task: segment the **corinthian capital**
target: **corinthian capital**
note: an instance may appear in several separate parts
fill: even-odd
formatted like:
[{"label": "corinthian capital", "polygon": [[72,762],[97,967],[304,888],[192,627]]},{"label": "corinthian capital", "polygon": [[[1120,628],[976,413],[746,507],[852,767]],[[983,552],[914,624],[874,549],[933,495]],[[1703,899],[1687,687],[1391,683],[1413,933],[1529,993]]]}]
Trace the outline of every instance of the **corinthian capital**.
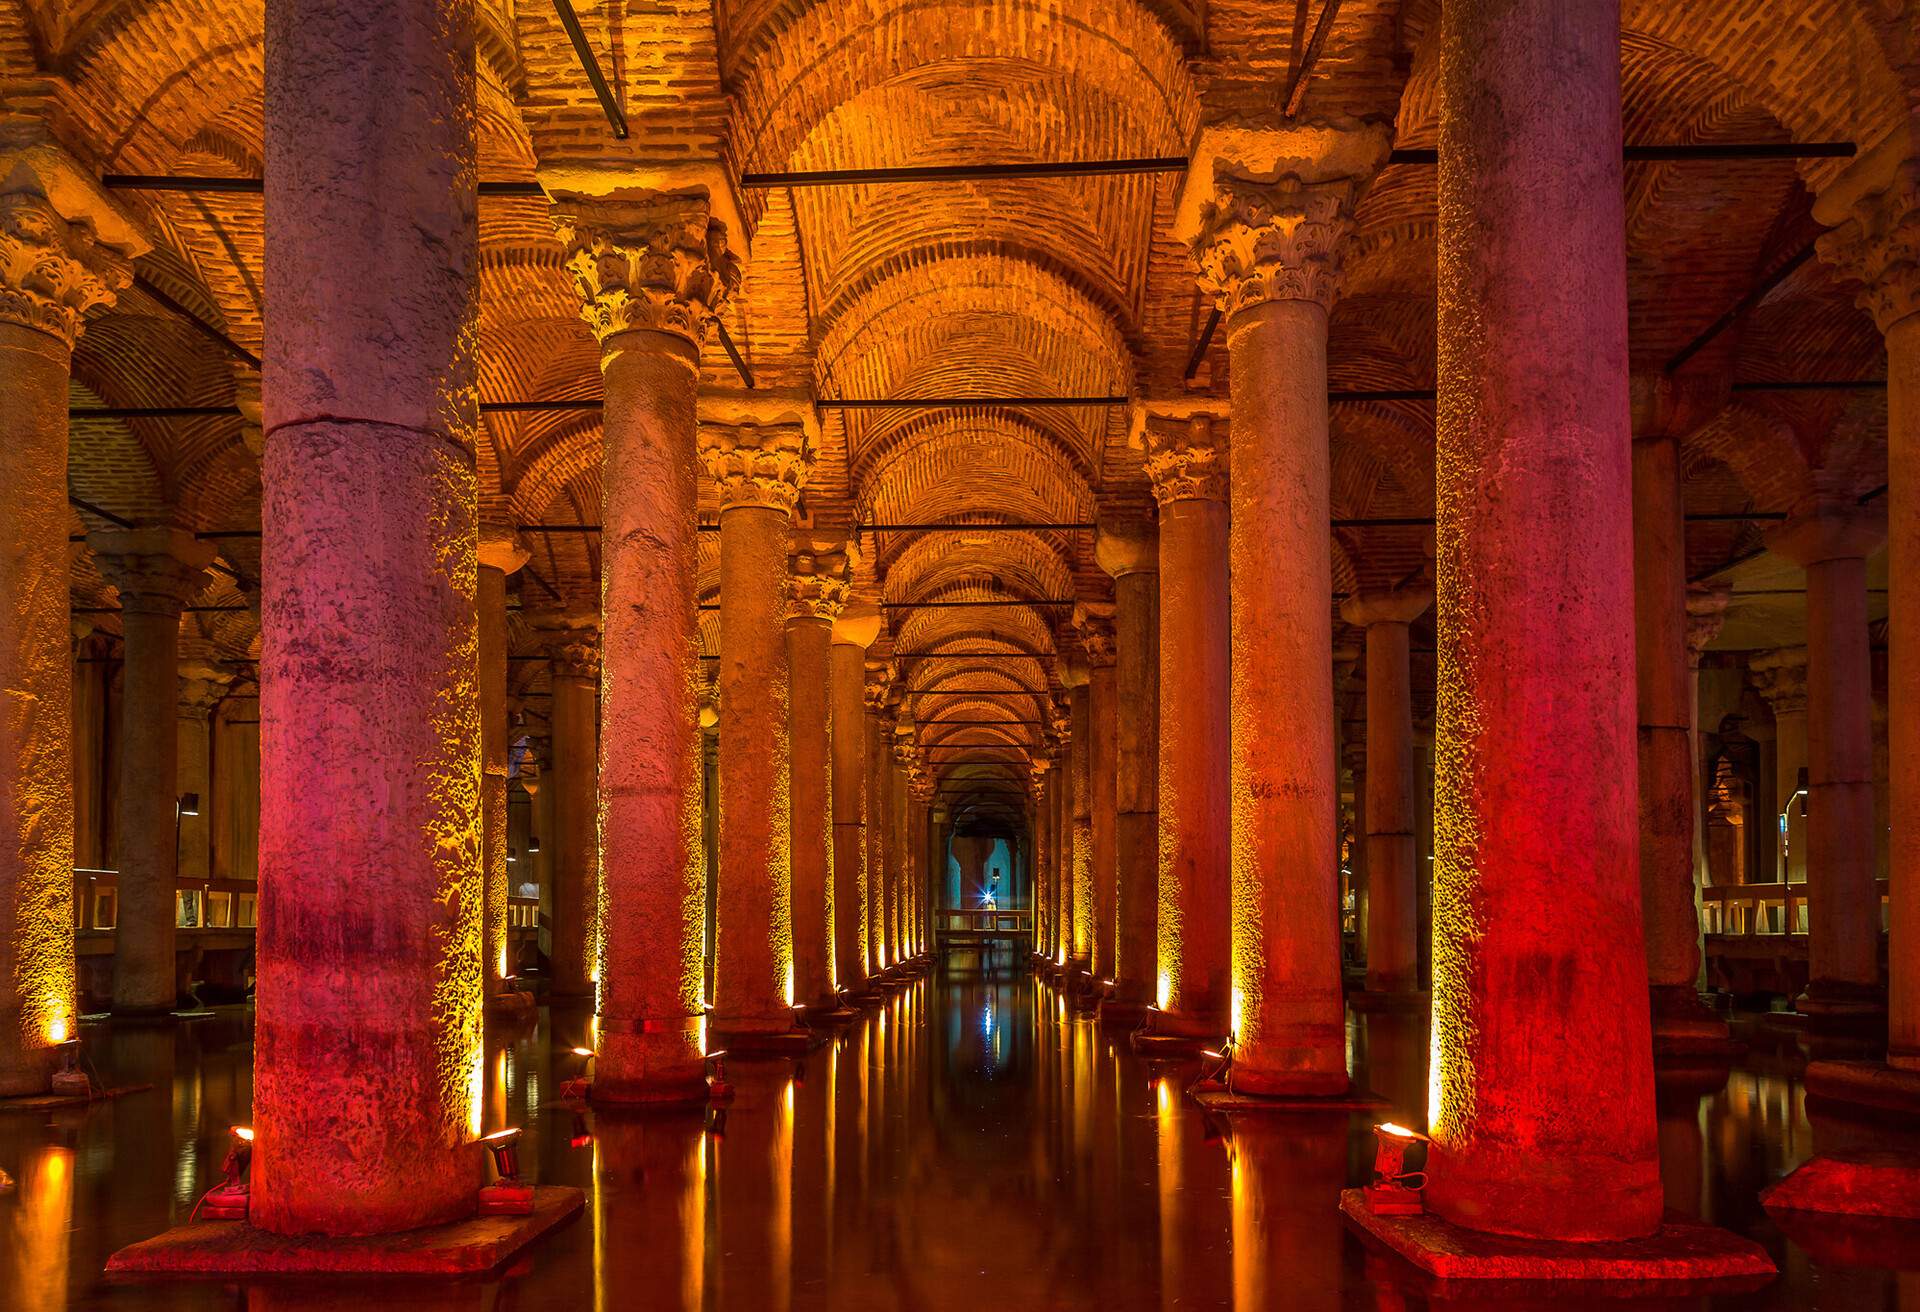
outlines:
[{"label": "corinthian capital", "polygon": [[789,555],[789,619],[835,621],[846,603],[851,580],[852,564],[844,544],[816,543],[800,546]]},{"label": "corinthian capital", "polygon": [[1910,129],[1902,128],[1873,150],[1854,161],[1815,201],[1814,218],[1833,227],[1815,242],[1821,258],[1862,284],[1855,302],[1869,313],[1883,332],[1920,309],[1920,159],[1915,158]]},{"label": "corinthian capital", "polygon": [[1189,244],[1201,284],[1225,316],[1269,301],[1304,300],[1329,309],[1339,289],[1341,248],[1353,229],[1353,208],[1390,149],[1390,131],[1384,124],[1366,125],[1300,125],[1275,131],[1217,127],[1204,130],[1178,204],[1176,230]]},{"label": "corinthian capital", "polygon": [[565,250],[565,262],[582,300],[582,316],[602,343],[623,331],[650,330],[681,336],[698,349],[703,343],[710,323],[740,282],[740,262],[729,250],[726,225],[713,215],[709,200],[700,194],[650,194],[618,198],[589,198],[557,194],[552,217]]},{"label": "corinthian capital", "polygon": [[699,450],[706,468],[718,487],[722,511],[739,507],[763,507],[791,513],[797,502],[812,463],[806,447],[804,430],[799,424],[746,422],[734,424],[702,423],[699,433]]},{"label": "corinthian capital", "polygon": [[1160,506],[1193,499],[1225,501],[1228,489],[1228,459],[1226,401],[1216,398],[1199,398],[1189,401],[1137,404],[1130,441],[1145,452],[1144,468]]},{"label": "corinthian capital", "polygon": [[150,246],[88,172],[53,144],[38,143],[0,152],[0,321],[44,332],[71,347],[88,312],[111,305],[132,280],[131,260]]}]

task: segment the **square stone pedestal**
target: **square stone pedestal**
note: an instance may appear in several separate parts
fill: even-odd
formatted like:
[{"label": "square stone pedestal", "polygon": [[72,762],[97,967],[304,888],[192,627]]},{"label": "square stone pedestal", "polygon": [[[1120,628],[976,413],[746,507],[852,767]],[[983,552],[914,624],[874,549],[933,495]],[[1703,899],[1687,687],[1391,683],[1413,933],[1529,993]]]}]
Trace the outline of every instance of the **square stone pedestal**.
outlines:
[{"label": "square stone pedestal", "polygon": [[1234,1091],[1223,1081],[1215,1079],[1199,1082],[1189,1090],[1193,1100],[1209,1111],[1241,1113],[1275,1112],[1294,1113],[1319,1111],[1338,1112],[1375,1111],[1386,1106],[1386,1100],[1368,1090],[1353,1087],[1345,1094],[1327,1097],[1253,1095]]},{"label": "square stone pedestal", "polygon": [[582,1189],[541,1185],[535,1189],[534,1212],[524,1216],[479,1216],[446,1225],[380,1236],[338,1238],[275,1235],[240,1221],[201,1221],[179,1226],[117,1252],[109,1261],[105,1272],[111,1280],[130,1281],[149,1276],[228,1279],[252,1277],[343,1275],[444,1277],[481,1275],[502,1267],[539,1239],[581,1213],[585,1203]]},{"label": "square stone pedestal", "polygon": [[1659,1283],[1665,1293],[1683,1292],[1670,1283],[1755,1287],[1776,1275],[1776,1265],[1761,1246],[1725,1230],[1670,1213],[1657,1233],[1644,1239],[1594,1243],[1557,1243],[1483,1233],[1456,1227],[1431,1214],[1380,1216],[1368,1208],[1361,1189],[1343,1190],[1339,1207],[1349,1221],[1366,1235],[1440,1281],[1597,1282]]},{"label": "square stone pedestal", "polygon": [[94,1089],[85,1094],[50,1092],[0,1098],[0,1111],[43,1112],[49,1110],[87,1106],[94,1103],[152,1089],[152,1084],[135,1084],[103,1089]]},{"label": "square stone pedestal", "polygon": [[1808,1095],[1856,1106],[1898,1113],[1908,1117],[1920,1117],[1920,1072],[1895,1068],[1878,1061],[1819,1060],[1808,1063],[1805,1073],[1805,1084]]},{"label": "square stone pedestal", "polygon": [[829,1042],[832,1036],[832,1029],[810,1030],[802,1027],[785,1031],[751,1031],[717,1032],[709,1037],[709,1051],[726,1053],[729,1059],[736,1057],[801,1057]]},{"label": "square stone pedestal", "polygon": [[1805,1212],[1888,1218],[1920,1222],[1920,1165],[1907,1153],[1869,1151],[1818,1155],[1761,1193],[1761,1203],[1768,1211]]}]

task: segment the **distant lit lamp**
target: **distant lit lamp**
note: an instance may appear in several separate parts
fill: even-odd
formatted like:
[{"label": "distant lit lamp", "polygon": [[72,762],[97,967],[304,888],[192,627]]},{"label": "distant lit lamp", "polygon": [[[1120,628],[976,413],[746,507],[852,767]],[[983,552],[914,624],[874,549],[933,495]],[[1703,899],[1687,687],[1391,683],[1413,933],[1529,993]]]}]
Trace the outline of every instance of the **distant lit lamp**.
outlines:
[{"label": "distant lit lamp", "polygon": [[582,1059],[581,1074],[561,1082],[558,1095],[561,1101],[575,1100],[590,1101],[593,1081],[590,1071],[591,1065],[597,1054],[592,1048],[575,1047],[570,1050],[572,1054]]},{"label": "distant lit lamp", "polygon": [[200,813],[200,805],[198,793],[188,792],[180,795],[178,802],[180,816],[189,816],[198,817]]},{"label": "distant lit lamp", "polygon": [[527,849],[529,853],[537,853],[541,851],[540,839],[536,836],[529,836],[527,844]]},{"label": "distant lit lamp", "polygon": [[509,847],[507,851],[506,859],[507,863],[512,864],[517,863],[518,859],[518,853],[517,849]]},{"label": "distant lit lamp", "polygon": [[510,1127],[482,1137],[479,1142],[491,1153],[496,1180],[480,1189],[478,1211],[480,1215],[527,1215],[533,1211],[534,1186],[520,1179],[518,1169],[517,1146],[523,1134],[521,1127]]},{"label": "distant lit lamp", "polygon": [[1424,1213],[1423,1192],[1427,1182],[1425,1170],[1409,1170],[1407,1160],[1409,1154],[1419,1151],[1423,1169],[1428,1136],[1389,1122],[1375,1125],[1376,1149],[1373,1178],[1364,1190],[1365,1200],[1370,1210],[1377,1215],[1410,1215]]},{"label": "distant lit lamp", "polygon": [[176,800],[175,836],[174,853],[174,874],[177,881],[179,874],[179,852],[183,818],[189,816],[198,817],[200,813],[200,799],[196,791],[179,794]]},{"label": "distant lit lamp", "polygon": [[232,1141],[222,1166],[223,1181],[202,1199],[199,1210],[209,1220],[246,1220],[249,1213],[250,1195],[249,1172],[254,1133],[251,1127],[235,1126],[231,1128]]}]

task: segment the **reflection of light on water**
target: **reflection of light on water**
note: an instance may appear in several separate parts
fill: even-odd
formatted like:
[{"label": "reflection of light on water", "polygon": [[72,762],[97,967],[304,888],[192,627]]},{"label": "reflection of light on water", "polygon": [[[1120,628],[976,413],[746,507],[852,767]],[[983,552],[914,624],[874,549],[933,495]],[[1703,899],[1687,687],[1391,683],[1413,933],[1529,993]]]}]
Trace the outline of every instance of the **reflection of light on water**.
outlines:
[{"label": "reflection of light on water", "polygon": [[27,1155],[21,1170],[18,1207],[13,1224],[14,1278],[9,1284],[9,1306],[25,1312],[53,1311],[67,1307],[69,1258],[74,1182],[71,1150],[61,1145],[49,1145]]}]

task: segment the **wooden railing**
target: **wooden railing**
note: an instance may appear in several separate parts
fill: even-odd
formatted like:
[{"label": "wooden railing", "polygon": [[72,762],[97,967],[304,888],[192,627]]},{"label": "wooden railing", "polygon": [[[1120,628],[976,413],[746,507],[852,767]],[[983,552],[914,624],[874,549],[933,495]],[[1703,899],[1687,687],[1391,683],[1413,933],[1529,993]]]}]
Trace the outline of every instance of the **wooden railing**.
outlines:
[{"label": "wooden railing", "polygon": [[[1803,938],[1809,929],[1808,887],[1807,883],[1763,883],[1709,886],[1701,891],[1702,932],[1711,937],[1753,938],[1774,937]],[[1877,880],[1880,929],[1886,929],[1888,880]]]},{"label": "wooden railing", "polygon": [[942,909],[936,912],[936,933],[943,937],[972,938],[1009,938],[1030,936],[1033,931],[1032,910],[1027,908],[980,908],[976,909]]}]

